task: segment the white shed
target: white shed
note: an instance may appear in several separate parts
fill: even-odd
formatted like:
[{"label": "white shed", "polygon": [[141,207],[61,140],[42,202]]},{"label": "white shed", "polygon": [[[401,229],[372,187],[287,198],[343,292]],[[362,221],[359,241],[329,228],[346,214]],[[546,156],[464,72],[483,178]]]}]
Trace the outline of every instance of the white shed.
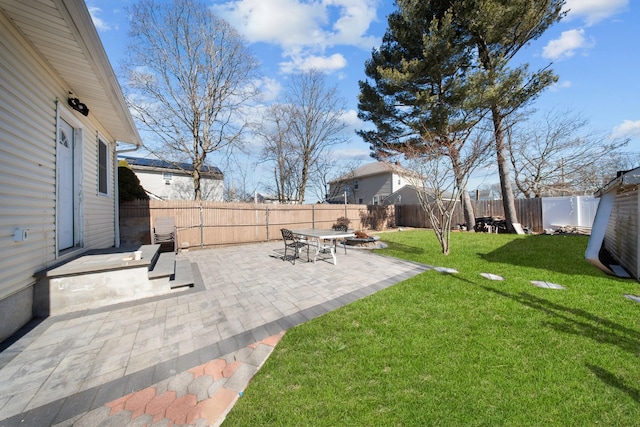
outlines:
[{"label": "white shed", "polygon": [[[640,213],[640,199],[638,195],[638,188],[640,184],[640,167],[626,172],[619,172],[617,177],[595,194],[601,198],[594,222],[585,257],[591,263],[609,274],[625,276],[625,271],[620,270],[620,266],[633,277],[640,281],[640,236],[638,224]],[[601,259],[601,249],[605,249],[616,264],[609,263]]]}]

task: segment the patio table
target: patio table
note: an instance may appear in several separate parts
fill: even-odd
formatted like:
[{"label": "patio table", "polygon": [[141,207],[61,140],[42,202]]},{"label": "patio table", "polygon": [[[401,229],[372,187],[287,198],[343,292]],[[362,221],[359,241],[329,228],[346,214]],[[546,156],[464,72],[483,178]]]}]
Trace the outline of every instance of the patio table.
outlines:
[{"label": "patio table", "polygon": [[[292,230],[293,233],[311,240],[312,239],[316,241],[316,252],[313,261],[315,263],[318,256],[321,251],[329,249],[333,259],[333,264],[336,265],[337,261],[335,250],[337,246],[337,240],[343,238],[354,237],[355,235],[353,232],[347,231],[346,232],[327,229],[305,228],[307,229],[300,229]],[[345,246],[345,255],[346,253],[346,244]],[[330,241],[327,245],[326,241]]]}]

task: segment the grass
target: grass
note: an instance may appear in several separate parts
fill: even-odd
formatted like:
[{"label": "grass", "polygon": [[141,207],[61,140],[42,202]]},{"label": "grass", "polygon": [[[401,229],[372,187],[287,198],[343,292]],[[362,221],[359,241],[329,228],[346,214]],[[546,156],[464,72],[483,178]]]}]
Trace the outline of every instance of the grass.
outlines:
[{"label": "grass", "polygon": [[[452,236],[452,254],[443,257],[432,231],[418,230],[381,235],[389,247],[380,253],[427,264],[458,269],[458,274],[450,275],[429,271],[288,331],[224,422],[224,426],[402,426],[406,425],[473,426],[628,426],[640,424],[640,305],[622,294],[640,294],[638,282],[608,277],[585,262],[586,236],[524,236],[457,233]],[[528,283],[532,280],[544,280],[564,285],[566,290],[539,289]],[[478,275],[483,272],[501,275],[506,281],[490,281]]]}]

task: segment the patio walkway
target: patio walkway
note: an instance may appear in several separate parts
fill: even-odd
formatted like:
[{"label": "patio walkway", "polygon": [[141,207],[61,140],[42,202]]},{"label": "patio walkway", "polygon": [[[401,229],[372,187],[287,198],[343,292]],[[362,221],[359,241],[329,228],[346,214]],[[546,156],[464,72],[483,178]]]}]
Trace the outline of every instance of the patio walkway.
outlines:
[{"label": "patio walkway", "polygon": [[286,330],[427,270],[427,266],[382,256],[363,250],[338,251],[338,265],[332,265],[330,256],[316,264],[297,261],[295,265],[281,261],[282,241],[188,252],[178,255],[191,261],[200,276],[194,288],[180,293],[53,317],[31,323],[12,339],[0,344],[0,426],[57,426],[188,425],[201,426],[218,425]]}]

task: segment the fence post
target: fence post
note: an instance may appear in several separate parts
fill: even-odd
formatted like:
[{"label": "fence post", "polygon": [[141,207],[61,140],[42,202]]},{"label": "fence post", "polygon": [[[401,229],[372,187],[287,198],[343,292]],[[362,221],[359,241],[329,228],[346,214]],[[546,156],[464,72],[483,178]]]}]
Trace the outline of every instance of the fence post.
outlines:
[{"label": "fence post", "polygon": [[269,208],[268,204],[265,204],[265,213],[266,231],[267,241],[270,241],[269,224]]},{"label": "fence post", "polygon": [[315,228],[315,205],[312,205],[312,228]]},{"label": "fence post", "polygon": [[200,246],[201,248],[204,246],[203,243],[204,236],[203,229],[203,209],[201,204],[199,204],[200,222]]}]

